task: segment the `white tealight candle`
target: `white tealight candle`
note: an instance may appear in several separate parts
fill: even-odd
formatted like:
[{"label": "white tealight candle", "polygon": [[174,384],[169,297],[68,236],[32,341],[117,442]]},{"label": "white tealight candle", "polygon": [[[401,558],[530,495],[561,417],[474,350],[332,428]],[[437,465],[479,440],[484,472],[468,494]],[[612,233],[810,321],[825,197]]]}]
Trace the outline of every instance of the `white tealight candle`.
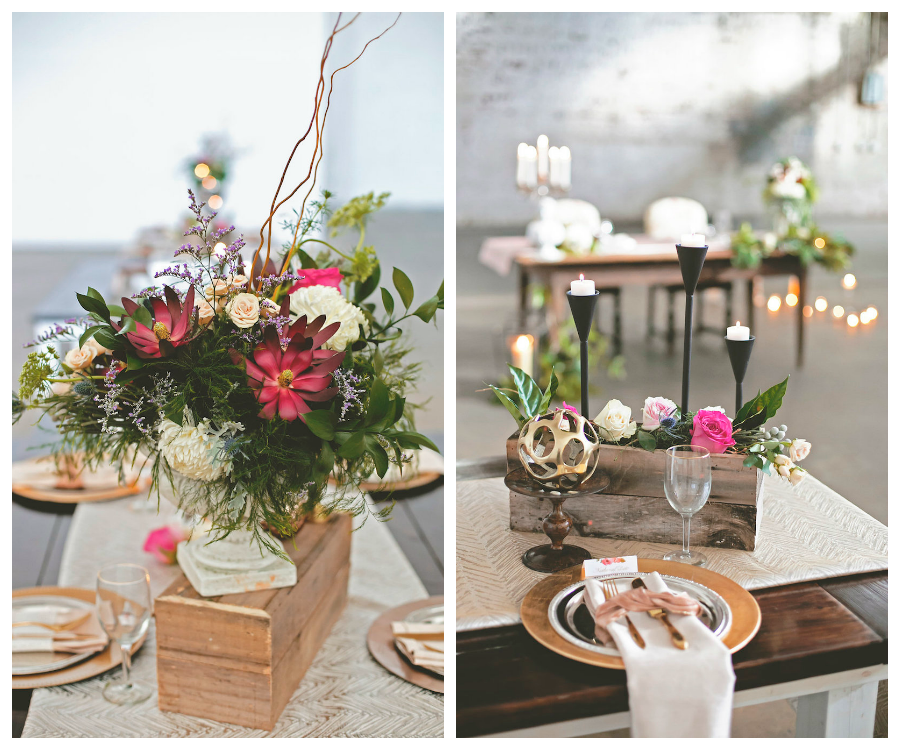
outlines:
[{"label": "white tealight candle", "polygon": [[749,340],[750,336],[750,329],[746,326],[742,326],[738,320],[735,325],[727,328],[726,338],[730,340]]},{"label": "white tealight candle", "polygon": [[584,280],[584,274],[580,274],[580,279],[571,281],[571,294],[575,296],[591,296],[595,294],[595,284],[593,280]]},{"label": "white tealight candle", "polygon": [[705,236],[701,234],[694,233],[682,235],[681,246],[684,247],[702,247],[706,246]]}]

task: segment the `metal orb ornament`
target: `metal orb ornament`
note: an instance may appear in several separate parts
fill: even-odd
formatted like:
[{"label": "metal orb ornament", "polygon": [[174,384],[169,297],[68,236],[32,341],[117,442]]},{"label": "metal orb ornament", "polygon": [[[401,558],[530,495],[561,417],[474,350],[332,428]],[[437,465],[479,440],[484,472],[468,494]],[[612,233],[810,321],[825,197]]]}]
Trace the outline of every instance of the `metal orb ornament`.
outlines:
[{"label": "metal orb ornament", "polygon": [[549,488],[564,489],[573,489],[592,476],[598,464],[600,440],[597,430],[589,420],[571,411],[560,409],[553,412],[533,418],[523,426],[518,439],[517,450],[519,459],[526,471],[533,479]]}]

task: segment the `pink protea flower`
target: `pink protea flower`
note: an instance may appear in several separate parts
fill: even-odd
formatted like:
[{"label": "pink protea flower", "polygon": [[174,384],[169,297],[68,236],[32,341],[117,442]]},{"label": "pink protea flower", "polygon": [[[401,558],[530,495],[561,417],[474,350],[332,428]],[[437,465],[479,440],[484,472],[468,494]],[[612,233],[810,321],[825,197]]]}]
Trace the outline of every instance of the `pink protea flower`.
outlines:
[{"label": "pink protea flower", "polygon": [[[161,342],[165,341],[172,347],[177,347],[189,342],[189,338],[191,317],[194,305],[194,286],[190,287],[183,306],[174,290],[168,286],[164,286],[166,300],[156,297],[150,299],[153,310],[153,323],[151,329],[135,320],[136,330],[125,335],[135,347],[139,357],[145,359],[162,357]],[[122,306],[131,317],[141,307],[133,300],[122,297]]]},{"label": "pink protea flower", "polygon": [[334,323],[324,328],[325,315],[308,324],[304,315],[287,330],[291,341],[282,349],[281,339],[274,327],[267,327],[264,341],[245,362],[249,386],[256,391],[257,399],[263,406],[259,416],[271,420],[277,415],[287,422],[299,418],[305,421],[303,415],[312,410],[308,403],[327,401],[336,395],[338,387],[332,386],[332,372],[339,367],[345,356],[345,352],[337,353],[320,348],[338,329],[341,323]]}]

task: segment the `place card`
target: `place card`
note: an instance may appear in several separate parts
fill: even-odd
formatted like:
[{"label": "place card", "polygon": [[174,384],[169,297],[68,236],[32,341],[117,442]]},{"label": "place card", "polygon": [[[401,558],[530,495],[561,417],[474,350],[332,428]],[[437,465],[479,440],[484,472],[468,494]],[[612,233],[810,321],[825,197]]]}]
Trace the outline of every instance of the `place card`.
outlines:
[{"label": "place card", "polygon": [[634,575],[638,574],[637,556],[626,556],[584,560],[582,568],[582,579],[590,578],[608,578],[626,575]]}]

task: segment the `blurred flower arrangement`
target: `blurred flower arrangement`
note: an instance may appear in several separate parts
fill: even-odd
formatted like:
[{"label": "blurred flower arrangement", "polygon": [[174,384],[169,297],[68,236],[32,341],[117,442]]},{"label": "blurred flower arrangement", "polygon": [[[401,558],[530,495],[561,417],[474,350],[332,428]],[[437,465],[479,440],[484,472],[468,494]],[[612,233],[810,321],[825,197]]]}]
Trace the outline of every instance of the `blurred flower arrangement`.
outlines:
[{"label": "blurred flower arrangement", "polygon": [[223,196],[227,179],[235,156],[235,152],[227,135],[223,134],[208,134],[203,137],[200,148],[197,154],[185,160],[184,165],[184,170],[192,184],[192,188],[196,194],[204,197],[215,193]]},{"label": "blurred flower arrangement", "polygon": [[[788,378],[760,394],[743,405],[734,419],[729,418],[721,406],[710,407],[683,414],[674,402],[664,397],[647,397],[642,408],[642,423],[632,419],[632,409],[617,399],[610,399],[593,421],[602,443],[642,448],[649,451],[687,444],[703,447],[715,454],[729,453],[744,455],[744,466],[757,468],[773,476],[781,476],[797,486],[808,473],[798,465],[810,452],[811,444],[803,439],[787,440],[785,424],[765,429],[764,424],[774,417],[783,402]],[[520,428],[531,419],[547,413],[559,387],[559,381],[553,371],[543,392],[535,381],[522,371],[509,365],[515,389],[490,386],[499,400],[511,414]],[[563,408],[577,414],[576,408],[564,403]]]},{"label": "blurred flower arrangement", "polygon": [[[174,253],[179,262],[155,274],[167,282],[110,305],[94,288],[76,296],[87,316],[52,329],[33,343],[42,347],[28,355],[12,405],[15,419],[29,408],[51,416],[62,436],[57,454],[81,452],[88,469],[112,461],[124,476],[124,466],[146,457],[155,489],[172,487],[181,511],[208,519],[213,542],[239,530],[249,530],[258,544],[281,556],[261,528],[289,537],[298,514],[339,510],[386,517],[391,509],[371,510],[358,486],[374,472],[383,478],[391,465],[408,464],[410,450],[437,447],[414,429],[414,405],[406,401],[420,371],[401,327],[415,318],[429,324],[444,306],[443,286],[415,307],[413,284],[401,269],[391,271],[392,288],[381,286],[382,266],[373,247],[364,245],[367,220],[387,201],[388,194],[360,196],[332,211],[329,192],[309,203],[314,176],[299,211],[284,226],[291,232],[276,266],[271,234],[275,213],[310,179],[309,175],[279,203],[280,185],[259,235],[259,245],[249,265],[242,260],[243,237],[226,244],[234,227],[215,228],[215,215],[189,191],[193,225],[184,233],[190,239]],[[322,103],[328,91],[323,70],[333,37],[343,29],[336,24],[323,55],[315,110],[309,127],[290,157],[316,125],[310,176],[321,157]],[[359,235],[355,250],[345,253],[328,240],[351,230]],[[331,476],[338,490],[326,500],[323,493]],[[370,298],[378,292],[381,312]],[[62,342],[75,342],[65,351]]]}]

